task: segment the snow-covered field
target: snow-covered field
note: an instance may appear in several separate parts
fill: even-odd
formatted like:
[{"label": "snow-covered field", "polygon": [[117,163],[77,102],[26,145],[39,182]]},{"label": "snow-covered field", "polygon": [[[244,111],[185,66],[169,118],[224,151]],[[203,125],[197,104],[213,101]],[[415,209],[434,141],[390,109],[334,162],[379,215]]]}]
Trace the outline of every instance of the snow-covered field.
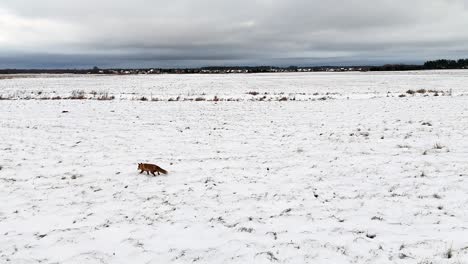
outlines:
[{"label": "snow-covered field", "polygon": [[[81,76],[27,76],[0,79],[0,96],[6,100],[0,100],[0,263],[337,263],[468,263],[468,95],[468,71],[442,71],[436,72],[271,74],[237,75]],[[138,174],[137,162],[154,162],[170,172],[167,176],[152,177]],[[75,90],[85,91],[85,100],[63,100]],[[94,101],[94,91],[115,96],[114,100]],[[408,90],[427,89],[424,93],[407,94]],[[188,101],[202,96],[207,101]],[[213,101],[214,96],[231,101]],[[265,101],[255,99],[268,93]],[[56,96],[62,100],[46,100]],[[277,101],[286,96],[288,101]]]},{"label": "snow-covered field", "polygon": [[313,73],[269,74],[195,75],[101,75],[97,76],[89,75],[19,75],[20,79],[10,76],[0,77],[0,99],[39,99],[43,100],[64,99],[82,95],[84,99],[99,99],[102,95],[113,96],[115,100],[139,100],[143,97],[150,101],[186,101],[199,99],[211,101],[216,97],[223,101],[277,101],[285,96],[288,100],[311,101],[326,99],[361,99],[398,96],[408,90],[417,90],[421,89],[448,92],[454,95],[468,95],[468,71],[428,71],[426,72],[405,72],[361,73],[354,72],[346,73]]}]

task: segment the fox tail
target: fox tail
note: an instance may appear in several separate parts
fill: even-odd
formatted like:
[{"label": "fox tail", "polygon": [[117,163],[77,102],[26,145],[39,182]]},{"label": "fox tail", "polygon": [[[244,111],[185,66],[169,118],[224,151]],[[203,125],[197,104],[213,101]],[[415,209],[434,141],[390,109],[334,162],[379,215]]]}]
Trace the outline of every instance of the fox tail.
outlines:
[{"label": "fox tail", "polygon": [[159,167],[159,171],[164,174],[165,174],[169,173],[165,170]]}]

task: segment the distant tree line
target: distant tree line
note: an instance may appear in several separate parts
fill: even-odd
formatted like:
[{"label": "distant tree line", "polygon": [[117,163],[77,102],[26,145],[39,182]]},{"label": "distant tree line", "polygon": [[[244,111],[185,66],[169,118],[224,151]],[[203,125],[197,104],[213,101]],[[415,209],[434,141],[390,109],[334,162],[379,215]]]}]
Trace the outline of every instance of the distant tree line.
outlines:
[{"label": "distant tree line", "polygon": [[92,70],[86,69],[35,69],[0,69],[0,74],[68,74],[72,73],[73,74],[85,74],[90,72]]},{"label": "distant tree line", "polygon": [[468,59],[451,60],[441,59],[442,60],[428,61],[424,63],[424,67],[430,69],[468,69]]},{"label": "distant tree line", "polygon": [[423,70],[425,69],[423,65],[415,65],[397,64],[385,64],[387,65],[379,66],[373,66],[369,68],[369,71],[406,71],[419,70]]},{"label": "distant tree line", "polygon": [[278,69],[277,70],[281,69],[281,67],[267,66],[210,66],[208,67],[203,67],[199,69],[202,71],[206,70],[211,71],[223,71],[236,70],[240,70],[244,71],[246,70],[250,72],[269,72],[274,69]]},{"label": "distant tree line", "polygon": [[450,69],[468,69],[468,59],[451,60],[443,59],[438,60],[427,61],[422,65],[417,65],[395,64],[386,64],[388,65],[370,67],[369,70],[372,71],[398,71],[421,70],[427,70]]},{"label": "distant tree line", "polygon": [[178,68],[126,69],[101,69],[97,67],[90,69],[0,69],[0,74],[38,74],[42,73],[49,74],[191,74],[202,73],[209,74],[232,73],[240,72],[247,73],[280,72],[318,71],[346,71],[350,70],[357,71],[399,71],[422,70],[453,69],[468,69],[468,59],[451,60],[441,59],[440,60],[428,61],[421,65],[393,64],[388,64],[381,66],[320,66],[306,67],[290,66],[286,67],[264,66],[218,66],[195,68]]}]

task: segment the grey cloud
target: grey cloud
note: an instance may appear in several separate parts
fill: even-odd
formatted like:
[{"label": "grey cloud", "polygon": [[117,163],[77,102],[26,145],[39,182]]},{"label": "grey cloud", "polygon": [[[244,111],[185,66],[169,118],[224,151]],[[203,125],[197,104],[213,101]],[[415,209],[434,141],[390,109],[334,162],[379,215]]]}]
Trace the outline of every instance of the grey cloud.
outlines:
[{"label": "grey cloud", "polygon": [[51,0],[3,0],[0,4],[0,59],[13,65],[27,65],[30,57],[30,64],[47,63],[44,59],[52,54],[62,62],[79,65],[94,63],[129,65],[140,63],[169,66],[184,63],[192,65],[249,63],[255,64],[299,62],[305,64],[316,64],[320,62],[375,62],[379,61],[416,62],[444,56],[464,57],[468,48],[468,0],[434,0],[430,1],[416,0],[411,1],[397,0],[331,0],[327,1],[309,0],[248,0],[226,1],[204,0],[193,1],[189,0],[158,1],[142,0],[124,1],[120,0],[96,1],[87,0],[75,1]]}]

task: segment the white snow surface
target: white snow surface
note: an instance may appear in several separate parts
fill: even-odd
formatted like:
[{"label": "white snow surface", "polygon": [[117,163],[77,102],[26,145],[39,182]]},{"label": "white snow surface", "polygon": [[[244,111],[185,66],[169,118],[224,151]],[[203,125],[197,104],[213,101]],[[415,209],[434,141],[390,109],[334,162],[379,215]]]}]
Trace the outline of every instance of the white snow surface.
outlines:
[{"label": "white snow surface", "polygon": [[[339,263],[468,263],[468,89],[468,71],[430,71],[423,72],[202,75],[114,76],[39,75],[0,80],[0,95],[14,100],[0,100],[0,263]],[[48,93],[68,95],[72,90],[103,91],[115,96],[116,100],[35,100]],[[235,102],[187,101],[137,101],[140,96],[167,98],[179,96],[237,98]],[[305,101],[252,101],[251,91],[292,97],[302,95]],[[168,175],[153,177],[137,172],[138,162],[154,163],[169,171]],[[428,93],[397,97],[410,89],[452,91],[438,97]],[[325,100],[308,100],[317,93],[331,96]]]}]

